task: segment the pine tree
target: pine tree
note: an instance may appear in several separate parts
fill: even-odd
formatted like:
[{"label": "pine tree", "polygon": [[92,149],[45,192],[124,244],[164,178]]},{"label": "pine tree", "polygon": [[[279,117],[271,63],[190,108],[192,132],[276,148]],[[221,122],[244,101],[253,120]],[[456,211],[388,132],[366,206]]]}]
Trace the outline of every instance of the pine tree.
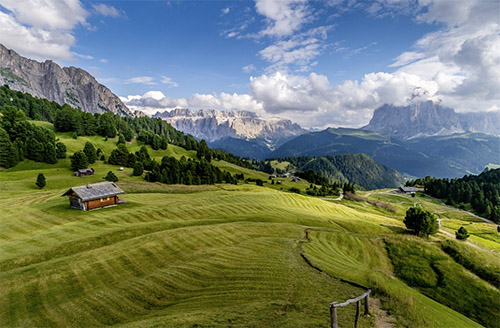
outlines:
[{"label": "pine tree", "polygon": [[2,167],[9,168],[17,165],[19,159],[18,156],[18,152],[16,148],[12,143],[6,131],[2,128],[0,128],[0,166]]},{"label": "pine tree", "polygon": [[61,159],[67,158],[66,157],[66,153],[67,149],[64,143],[60,142],[57,142],[56,147],[56,158]]},{"label": "pine tree", "polygon": [[51,143],[49,143],[45,145],[44,163],[45,162],[50,164],[54,164],[57,163],[56,152],[56,150],[53,144]]},{"label": "pine tree", "polygon": [[136,176],[141,176],[143,173],[144,169],[143,165],[140,161],[136,161],[133,168],[133,175]]},{"label": "pine tree", "polygon": [[46,179],[43,173],[39,173],[37,177],[36,184],[36,186],[40,188],[41,189],[46,186]]},{"label": "pine tree", "polygon": [[83,151],[87,157],[88,161],[88,163],[93,164],[97,159],[97,155],[96,150],[92,143],[86,141]]},{"label": "pine tree", "polygon": [[118,181],[118,177],[111,171],[109,171],[104,179],[107,181],[113,182],[117,182]]},{"label": "pine tree", "polygon": [[88,159],[84,152],[82,151],[76,151],[71,157],[71,166],[74,171],[81,169],[87,168],[89,163],[88,164]]}]

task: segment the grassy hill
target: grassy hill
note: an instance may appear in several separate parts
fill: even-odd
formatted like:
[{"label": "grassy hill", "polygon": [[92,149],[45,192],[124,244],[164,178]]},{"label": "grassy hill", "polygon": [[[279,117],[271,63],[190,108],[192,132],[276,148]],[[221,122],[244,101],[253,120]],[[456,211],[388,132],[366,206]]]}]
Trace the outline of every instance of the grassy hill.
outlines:
[{"label": "grassy hill", "polygon": [[[479,247],[476,251],[497,271],[499,261],[499,240],[494,227],[456,209],[445,206],[430,198],[396,195],[388,191],[362,193],[365,197],[389,201],[398,211],[392,213],[365,202],[324,200],[281,191],[289,186],[307,186],[286,181],[284,186],[266,184],[262,188],[251,184],[189,186],[148,183],[141,178],[131,176],[131,168],[119,171],[117,167],[99,161],[94,165],[96,176],[88,178],[74,177],[67,158],[53,165],[25,160],[12,169],[0,170],[0,327],[62,326],[82,327],[112,325],[127,327],[171,326],[180,327],[327,327],[329,323],[329,302],[349,299],[370,287],[389,314],[388,320],[408,327],[480,327],[477,322],[493,327],[497,325],[498,289],[469,270],[455,261],[438,246],[449,238],[442,234],[428,241],[404,234],[402,218],[405,209],[416,201],[442,215],[444,230],[453,232],[453,225],[473,222],[470,241]],[[492,300],[486,307],[486,316],[474,306],[472,314],[452,303],[456,296],[437,291],[439,297],[409,283],[408,277],[400,274],[391,249],[408,244],[423,245],[452,269],[446,271],[448,288],[454,291],[467,275],[467,283],[460,287],[464,297],[477,294],[468,287],[478,289],[484,297]],[[121,180],[117,184],[128,193],[121,197],[127,204],[86,212],[70,209],[68,200],[61,196],[69,187],[101,180],[108,170],[113,170]],[[108,155],[117,141],[94,137],[73,139],[67,134],[58,134],[70,153],[82,148],[87,139]],[[221,168],[250,177],[266,179],[267,174],[238,167],[223,161],[212,161]],[[166,151],[148,151],[159,160],[163,155],[194,157],[194,152],[170,145]],[[339,309],[340,326],[352,326],[355,306]],[[39,171],[47,177],[47,186],[41,190],[33,184]],[[376,317],[360,318],[360,327],[374,327]],[[412,257],[426,259],[431,266],[437,261],[423,250]],[[459,250],[471,259],[470,246],[461,242]],[[387,316],[373,303],[372,312],[379,317]],[[127,147],[134,152],[141,145],[134,141]],[[483,301],[477,296],[474,305]],[[305,258],[317,268],[311,267]]]}]

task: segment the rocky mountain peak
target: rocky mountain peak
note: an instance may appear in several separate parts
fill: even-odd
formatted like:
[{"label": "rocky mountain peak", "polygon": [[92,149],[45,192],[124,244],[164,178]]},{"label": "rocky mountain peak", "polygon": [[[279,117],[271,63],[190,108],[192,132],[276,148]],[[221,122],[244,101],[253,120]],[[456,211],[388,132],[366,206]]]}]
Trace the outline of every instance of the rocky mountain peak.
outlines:
[{"label": "rocky mountain peak", "polygon": [[18,54],[14,51],[6,48],[0,44],[0,85],[7,84],[11,89],[29,93],[35,96],[55,101],[60,104],[66,103],[74,107],[78,107],[87,112],[96,113],[102,113],[108,111],[122,115],[133,116],[131,112],[116,95],[113,94],[108,88],[101,84],[90,74],[84,70],[74,67],[65,67],[63,68],[51,60],[41,62],[23,57]]},{"label": "rocky mountain peak", "polygon": [[265,118],[256,113],[248,111],[223,111],[211,109],[189,110],[191,109],[175,109],[171,111],[157,112],[153,117],[161,118],[173,125],[177,129],[201,139],[205,139],[210,142],[229,137],[239,139],[244,139],[249,140],[258,138],[265,139],[272,145],[280,142],[280,140],[299,135],[306,131],[297,124],[293,123],[289,120],[276,118]]},{"label": "rocky mountain peak", "polygon": [[469,113],[465,114],[457,113],[452,109],[431,101],[410,103],[408,106],[395,106],[386,104],[376,109],[368,125],[361,129],[374,131],[381,134],[402,139],[409,139],[419,137],[427,136],[450,135],[455,133],[472,132],[480,132],[495,135],[500,135],[500,112],[480,113]]}]

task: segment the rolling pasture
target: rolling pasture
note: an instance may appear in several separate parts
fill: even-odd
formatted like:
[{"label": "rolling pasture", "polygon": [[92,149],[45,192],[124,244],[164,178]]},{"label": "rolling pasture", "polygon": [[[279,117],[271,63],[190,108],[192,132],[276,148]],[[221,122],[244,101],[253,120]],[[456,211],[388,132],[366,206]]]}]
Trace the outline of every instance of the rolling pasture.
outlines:
[{"label": "rolling pasture", "polygon": [[[94,165],[96,176],[88,178],[73,177],[67,158],[54,165],[24,161],[14,168],[0,171],[0,327],[63,326],[80,327],[113,325],[125,327],[327,327],[329,323],[329,302],[342,301],[360,294],[367,288],[373,289],[394,326],[463,327],[495,326],[494,316],[485,321],[477,317],[478,311],[463,316],[464,309],[451,307],[450,300],[457,296],[444,293],[430,296],[398,271],[401,265],[393,256],[409,256],[405,244],[430,245],[432,256],[424,257],[431,268],[440,261],[452,266],[457,273],[447,271],[449,287],[453,288],[466,275],[470,284],[494,299],[500,296],[497,287],[476,275],[477,268],[457,263],[438,246],[447,236],[438,236],[428,241],[404,234],[401,212],[407,205],[394,202],[398,208],[397,213],[390,213],[363,202],[324,200],[281,191],[275,186],[258,187],[253,184],[198,186],[167,185],[146,182],[139,177],[131,177],[131,169],[121,170],[99,161]],[[68,199],[60,196],[70,187],[98,181],[111,169],[120,179],[118,185],[128,193],[121,197],[127,204],[86,212],[70,209]],[[477,249],[490,263],[490,274],[496,275],[499,256],[495,246],[491,250]],[[339,309],[339,323],[342,328],[353,324],[355,306]],[[213,162],[223,169],[257,178],[266,175],[222,162]],[[64,135],[58,135],[71,152],[82,149],[86,138],[71,139]],[[114,142],[96,138],[91,141],[107,154],[114,148]],[[172,156],[196,156],[181,148],[170,145],[166,151]],[[47,186],[41,190],[33,184],[39,171],[47,177]],[[374,327],[377,317],[360,318],[360,327]],[[457,250],[470,257],[468,245],[462,243]],[[152,156],[161,158],[164,153],[158,152]],[[128,149],[140,148],[134,142]],[[379,313],[374,301],[373,313]]]}]

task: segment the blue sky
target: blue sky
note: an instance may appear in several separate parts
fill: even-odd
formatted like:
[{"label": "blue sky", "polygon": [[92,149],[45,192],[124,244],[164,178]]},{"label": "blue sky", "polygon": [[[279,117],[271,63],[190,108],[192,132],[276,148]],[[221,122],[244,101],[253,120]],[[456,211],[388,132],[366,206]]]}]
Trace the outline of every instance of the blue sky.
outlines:
[{"label": "blue sky", "polygon": [[180,107],[254,111],[266,116],[276,115],[291,119],[307,127],[344,126],[360,126],[366,124],[375,108],[385,103],[404,105],[412,101],[432,99],[461,111],[499,110],[500,106],[500,69],[494,66],[500,65],[500,2],[495,0],[442,1],[434,0],[388,0],[366,1],[344,0],[150,1],[0,0],[0,43],[26,56],[39,60],[52,59],[63,65],[80,67],[88,71],[123,99],[129,107],[150,113]]}]

